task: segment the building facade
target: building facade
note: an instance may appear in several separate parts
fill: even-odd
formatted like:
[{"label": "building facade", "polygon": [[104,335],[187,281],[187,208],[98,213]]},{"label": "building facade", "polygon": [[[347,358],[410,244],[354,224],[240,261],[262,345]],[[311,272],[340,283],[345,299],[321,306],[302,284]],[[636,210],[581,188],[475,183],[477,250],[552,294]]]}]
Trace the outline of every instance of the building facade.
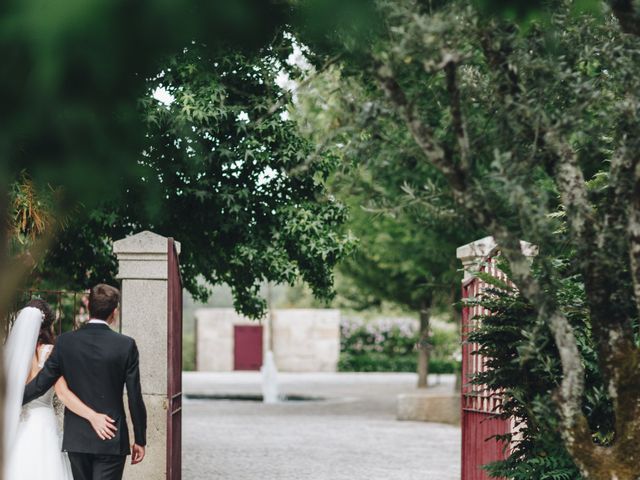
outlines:
[{"label": "building facade", "polygon": [[270,347],[269,331],[273,332],[273,349],[276,365],[280,371],[291,372],[336,372],[340,349],[340,311],[335,309],[278,309],[273,311],[270,317],[273,323],[270,329],[268,318],[261,322],[248,319],[236,313],[233,309],[214,308],[196,310],[196,370],[201,371],[214,371],[219,372],[239,370],[258,370],[262,364],[263,355]]}]

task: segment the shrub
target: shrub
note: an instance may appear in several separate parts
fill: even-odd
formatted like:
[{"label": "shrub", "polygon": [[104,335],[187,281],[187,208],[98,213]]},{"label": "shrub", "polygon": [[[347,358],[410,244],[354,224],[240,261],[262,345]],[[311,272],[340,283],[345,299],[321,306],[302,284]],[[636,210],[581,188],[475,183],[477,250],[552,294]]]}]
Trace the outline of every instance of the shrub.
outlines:
[{"label": "shrub", "polygon": [[[381,318],[367,321],[362,319],[348,317],[343,319],[341,326],[341,352],[338,367],[339,371],[372,372],[415,372],[417,368],[417,346],[419,338],[418,322],[414,319],[406,318]],[[458,363],[454,358],[454,354],[458,347],[459,342],[457,333],[435,330],[430,337],[430,349],[431,355],[429,367],[431,373],[454,373],[458,367]]]}]

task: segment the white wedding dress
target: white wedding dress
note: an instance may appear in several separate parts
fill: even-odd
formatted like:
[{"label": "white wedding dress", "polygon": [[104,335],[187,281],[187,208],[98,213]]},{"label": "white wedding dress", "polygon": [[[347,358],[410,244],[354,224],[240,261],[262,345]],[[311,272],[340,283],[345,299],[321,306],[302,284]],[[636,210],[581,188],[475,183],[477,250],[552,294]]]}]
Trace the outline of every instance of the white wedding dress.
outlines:
[{"label": "white wedding dress", "polygon": [[[62,437],[53,403],[54,393],[53,387],[44,395],[21,408],[17,424],[11,425],[14,415],[13,411],[8,410],[9,404],[5,410],[5,420],[9,429],[5,431],[5,458],[4,479],[9,480],[73,480],[70,464],[66,453],[61,452]],[[40,353],[39,367],[42,368],[46,359],[50,353],[52,346],[42,346]],[[8,400],[11,400],[13,386],[11,379],[15,373],[15,369],[8,378]],[[5,350],[10,350],[11,334]],[[19,315],[16,324],[22,321]],[[24,391],[24,379],[22,386],[21,391]],[[30,352],[36,351],[34,345]]]}]

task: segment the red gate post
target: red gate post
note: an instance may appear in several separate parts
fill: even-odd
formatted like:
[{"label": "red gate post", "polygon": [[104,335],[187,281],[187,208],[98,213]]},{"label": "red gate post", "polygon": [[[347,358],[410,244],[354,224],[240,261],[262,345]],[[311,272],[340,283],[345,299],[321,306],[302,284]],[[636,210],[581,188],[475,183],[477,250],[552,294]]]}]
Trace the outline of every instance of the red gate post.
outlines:
[{"label": "red gate post", "polygon": [[181,476],[180,466],[181,450],[181,425],[182,287],[179,272],[178,256],[180,249],[179,243],[151,232],[145,231],[113,243],[119,264],[118,278],[122,281],[122,293],[120,331],[134,338],[139,348],[142,389],[148,415],[147,446],[146,458],[140,465],[127,465],[124,478],[128,480],[179,480]]},{"label": "red gate post", "polygon": [[[485,480],[490,478],[481,467],[485,464],[505,458],[506,452],[503,444],[490,437],[511,432],[511,421],[492,418],[492,414],[500,408],[501,392],[488,391],[485,387],[468,383],[474,374],[481,372],[486,368],[484,357],[473,354],[479,347],[466,341],[467,336],[478,324],[478,316],[487,313],[482,307],[475,305],[463,306],[462,321],[462,448],[462,480]],[[473,274],[481,271],[502,280],[509,281],[496,265],[496,258],[499,254],[499,249],[493,237],[487,237],[457,248],[457,257],[463,263],[464,275],[462,286],[462,299],[471,299],[479,296],[488,285]],[[521,247],[524,254],[529,257],[536,256],[537,248],[528,242],[521,242]]]},{"label": "red gate post", "polygon": [[167,346],[168,352],[167,363],[168,379],[167,392],[168,406],[167,411],[166,480],[181,480],[182,430],[182,337],[183,289],[178,257],[180,246],[173,238],[169,238],[167,243],[168,249],[168,312],[167,327],[168,331]]}]

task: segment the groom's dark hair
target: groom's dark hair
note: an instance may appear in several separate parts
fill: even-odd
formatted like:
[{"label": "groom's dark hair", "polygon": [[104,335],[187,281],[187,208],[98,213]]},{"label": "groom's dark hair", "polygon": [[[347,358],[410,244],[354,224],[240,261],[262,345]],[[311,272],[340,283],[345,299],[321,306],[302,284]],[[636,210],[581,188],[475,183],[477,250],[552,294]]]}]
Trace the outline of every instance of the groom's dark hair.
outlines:
[{"label": "groom's dark hair", "polygon": [[98,284],[91,289],[89,297],[89,311],[91,318],[103,320],[107,320],[118,306],[120,299],[120,293],[118,289],[109,285],[103,284]]}]

